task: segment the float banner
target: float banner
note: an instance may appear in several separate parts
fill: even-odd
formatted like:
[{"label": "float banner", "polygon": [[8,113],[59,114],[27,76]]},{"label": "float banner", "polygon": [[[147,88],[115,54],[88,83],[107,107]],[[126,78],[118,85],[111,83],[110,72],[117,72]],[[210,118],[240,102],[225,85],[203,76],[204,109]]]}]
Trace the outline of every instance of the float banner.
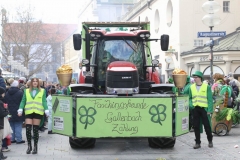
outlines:
[{"label": "float banner", "polygon": [[189,97],[187,96],[183,96],[185,97],[177,97],[176,100],[176,136],[178,136],[189,132]]},{"label": "float banner", "polygon": [[172,113],[173,113],[172,98],[171,97],[167,98],[168,97],[161,98],[157,97],[151,98],[150,97],[144,98],[145,97],[137,98],[131,97],[115,98],[117,97],[109,98],[101,97],[97,98],[81,97],[77,97],[76,119],[77,129],[76,133],[76,137],[82,138],[85,137],[92,137],[96,138],[103,137],[172,137],[172,126],[173,122]]},{"label": "float banner", "polygon": [[68,136],[72,136],[73,134],[72,111],[73,101],[71,96],[52,96],[52,130],[55,134],[56,133]]}]

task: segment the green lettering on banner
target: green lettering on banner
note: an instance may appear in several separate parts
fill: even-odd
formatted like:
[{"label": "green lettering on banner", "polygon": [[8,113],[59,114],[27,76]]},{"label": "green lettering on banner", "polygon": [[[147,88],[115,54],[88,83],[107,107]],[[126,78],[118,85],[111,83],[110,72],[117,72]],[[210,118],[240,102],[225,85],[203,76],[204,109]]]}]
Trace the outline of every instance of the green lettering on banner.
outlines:
[{"label": "green lettering on banner", "polygon": [[161,98],[157,97],[151,98],[124,98],[101,98],[77,97],[77,130],[76,137],[96,137],[94,138],[103,137],[155,137],[159,136],[170,137],[172,136],[172,98]]}]

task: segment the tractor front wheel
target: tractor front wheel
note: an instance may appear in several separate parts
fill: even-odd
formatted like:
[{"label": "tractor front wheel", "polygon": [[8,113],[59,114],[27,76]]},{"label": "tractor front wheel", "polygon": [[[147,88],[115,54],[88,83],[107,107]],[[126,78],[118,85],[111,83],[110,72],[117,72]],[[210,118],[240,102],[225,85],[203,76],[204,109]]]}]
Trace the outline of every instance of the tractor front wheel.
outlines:
[{"label": "tractor front wheel", "polygon": [[176,138],[174,137],[170,138],[148,138],[149,146],[152,148],[170,148],[174,147],[176,140]]},{"label": "tractor front wheel", "polygon": [[95,145],[96,139],[92,138],[73,138],[69,137],[69,143],[72,149],[73,148],[93,148]]}]

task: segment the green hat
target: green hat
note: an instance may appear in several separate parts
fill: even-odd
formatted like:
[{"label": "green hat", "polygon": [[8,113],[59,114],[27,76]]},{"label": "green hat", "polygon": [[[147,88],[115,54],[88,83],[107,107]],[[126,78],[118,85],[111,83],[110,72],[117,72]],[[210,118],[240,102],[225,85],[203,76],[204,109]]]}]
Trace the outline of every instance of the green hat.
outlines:
[{"label": "green hat", "polygon": [[203,73],[199,71],[195,71],[194,75],[193,73],[192,76],[196,76],[200,77],[203,82]]}]

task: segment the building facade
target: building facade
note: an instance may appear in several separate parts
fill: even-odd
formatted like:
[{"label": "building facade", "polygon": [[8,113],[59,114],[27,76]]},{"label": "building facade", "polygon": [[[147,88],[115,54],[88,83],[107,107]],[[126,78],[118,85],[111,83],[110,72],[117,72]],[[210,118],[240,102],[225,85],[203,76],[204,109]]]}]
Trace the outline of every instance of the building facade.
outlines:
[{"label": "building facade", "polygon": [[[160,63],[162,63],[162,67],[161,72],[166,79],[170,76],[173,69],[178,67],[186,70],[191,75],[188,63],[195,63],[197,66],[200,61],[193,60],[198,59],[200,55],[194,54],[190,54],[186,56],[180,56],[181,54],[199,46],[203,46],[210,38],[198,38],[198,32],[206,32],[210,31],[210,28],[202,23],[202,19],[206,13],[202,9],[202,5],[208,0],[141,0],[123,17],[122,21],[138,21],[140,16],[140,21],[150,21],[151,25],[151,38],[159,38],[161,34],[169,34],[170,37],[169,50],[166,52],[161,51],[159,44],[152,42],[151,44],[152,54],[159,58]],[[226,31],[227,34],[234,32],[240,25],[240,11],[238,8],[240,5],[240,1],[238,0],[229,1],[221,0],[214,0],[221,5],[221,9],[215,14],[221,18],[221,24],[213,27],[213,31]],[[238,57],[230,54],[226,57],[231,57],[236,60],[240,60],[240,56]],[[205,66],[205,68],[198,68],[202,71],[206,70],[210,66]],[[204,54],[201,56],[207,56],[210,52]],[[234,70],[234,67],[230,69],[232,73]],[[225,72],[229,72],[225,69],[221,68]]]},{"label": "building facade", "polygon": [[[151,42],[151,49],[152,57],[158,59],[162,66],[159,70],[163,82],[170,77],[174,68],[180,68],[186,70],[190,75],[194,70],[199,69],[204,72],[209,66],[210,62],[206,58],[210,53],[210,51],[206,51],[198,54],[185,54],[197,47],[203,47],[206,42],[209,41],[209,38],[198,38],[198,32],[210,32],[210,27],[203,24],[202,19],[207,13],[203,12],[202,5],[208,0],[137,0],[132,2],[128,7],[124,8],[120,1],[118,5],[119,9],[115,9],[118,11],[118,16],[114,16],[113,21],[119,21],[119,15],[121,16],[120,21],[128,21],[133,22],[144,21],[148,21],[151,23],[150,30],[152,39],[160,39],[161,34],[168,34],[170,37],[169,50],[166,52],[161,51],[160,43]],[[235,32],[240,25],[240,11],[238,8],[240,5],[240,0],[214,0],[221,5],[221,9],[216,14],[221,20],[220,24],[213,27],[213,31],[224,31],[228,34]],[[86,21],[106,21],[105,17],[112,17],[116,14],[113,8],[110,12],[102,10],[111,8],[110,4],[115,4],[110,0],[89,0],[81,9],[79,16],[79,26],[81,26],[81,22]],[[237,53],[224,52],[221,48],[218,53],[214,52],[215,59],[213,64],[216,66],[218,62],[216,60],[219,58],[227,61],[232,59],[226,58],[231,56],[234,61],[229,68],[229,63],[218,65],[220,70],[214,70],[217,72],[221,70],[224,75],[229,73],[227,72],[234,72],[238,70],[238,60],[240,60],[240,56],[237,56],[238,50],[233,50]],[[207,70],[204,75],[209,75]],[[225,56],[220,56],[223,52]],[[203,60],[206,65],[203,65]],[[103,5],[107,5],[104,8]],[[122,9],[120,11],[120,5]],[[224,41],[220,41],[221,44]],[[201,60],[198,58],[202,57]]]},{"label": "building facade", "polygon": [[[213,74],[216,73],[220,73],[224,75],[227,75],[231,73],[234,75],[234,78],[239,80],[240,82],[240,55],[239,57],[240,51],[240,27],[238,27],[235,31],[229,34],[225,37],[223,37],[216,40],[220,43],[217,45],[213,46],[213,64],[214,62],[213,70]],[[204,75],[204,79],[208,79],[210,78],[211,68],[209,58],[210,60],[210,47],[208,46],[201,46],[189,51],[181,53],[181,56],[185,61],[188,73],[192,74],[193,73],[197,70],[198,70],[202,71]]]}]

